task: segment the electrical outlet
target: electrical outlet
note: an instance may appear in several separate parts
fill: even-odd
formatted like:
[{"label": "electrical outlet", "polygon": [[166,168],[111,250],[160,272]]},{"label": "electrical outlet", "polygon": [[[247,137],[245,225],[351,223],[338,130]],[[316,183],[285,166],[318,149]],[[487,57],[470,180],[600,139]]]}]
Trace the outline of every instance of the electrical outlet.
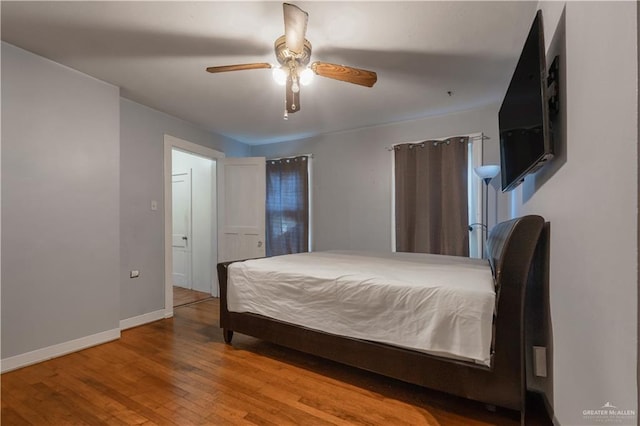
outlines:
[{"label": "electrical outlet", "polygon": [[151,210],[153,211],[157,211],[158,207],[158,205],[157,201],[153,200],[151,202]]},{"label": "electrical outlet", "polygon": [[546,347],[537,346],[533,346],[534,356],[534,372],[535,376],[540,377],[547,377],[547,368],[546,351]]},{"label": "electrical outlet", "polygon": [[131,270],[130,273],[130,278],[136,278],[140,276],[140,274],[139,270]]}]

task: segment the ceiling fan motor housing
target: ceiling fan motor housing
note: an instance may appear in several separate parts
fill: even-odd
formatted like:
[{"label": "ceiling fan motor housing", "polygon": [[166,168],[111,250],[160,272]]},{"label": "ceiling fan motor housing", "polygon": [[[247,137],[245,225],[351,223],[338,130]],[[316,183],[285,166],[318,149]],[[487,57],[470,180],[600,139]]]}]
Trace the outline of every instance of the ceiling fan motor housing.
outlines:
[{"label": "ceiling fan motor housing", "polygon": [[284,35],[275,40],[274,47],[276,56],[278,63],[286,67],[292,59],[296,61],[299,66],[305,67],[309,64],[311,55],[312,47],[310,42],[305,38],[304,43],[303,50],[299,55],[289,50],[286,46],[286,37]]}]

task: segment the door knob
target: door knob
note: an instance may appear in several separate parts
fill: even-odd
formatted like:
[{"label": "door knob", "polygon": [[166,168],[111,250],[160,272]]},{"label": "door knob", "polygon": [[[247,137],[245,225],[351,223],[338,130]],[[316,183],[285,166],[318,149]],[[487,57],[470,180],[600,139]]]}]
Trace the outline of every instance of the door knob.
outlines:
[{"label": "door knob", "polygon": [[259,247],[262,247],[263,243],[262,241],[258,241],[257,246],[257,247],[261,248]]},{"label": "door knob", "polygon": [[187,236],[183,236],[182,239],[186,241],[187,239],[188,241],[188,237]]}]

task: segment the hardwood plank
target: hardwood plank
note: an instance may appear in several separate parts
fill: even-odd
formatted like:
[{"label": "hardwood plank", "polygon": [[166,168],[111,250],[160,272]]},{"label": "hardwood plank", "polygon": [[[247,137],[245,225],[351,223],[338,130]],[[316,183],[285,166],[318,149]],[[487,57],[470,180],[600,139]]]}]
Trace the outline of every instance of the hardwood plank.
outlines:
[{"label": "hardwood plank", "polygon": [[78,392],[75,383],[65,380],[65,377],[55,377],[57,378],[45,380],[43,384],[51,389],[54,393],[53,400],[66,407],[72,407],[73,418],[79,418],[90,424],[95,424],[108,423],[113,425],[126,423],[117,420],[108,412],[101,409],[103,405],[94,403],[90,395],[87,399],[84,393]]},{"label": "hardwood plank", "polygon": [[4,424],[75,424],[137,424],[294,425],[396,424],[457,426],[466,425],[519,425],[518,416],[506,410],[486,411],[482,405],[328,361],[242,335],[234,336],[234,346],[224,345],[218,324],[219,306],[216,298],[174,309],[174,319],[163,320],[125,331],[119,340],[4,374],[0,385],[2,408],[0,421]]},{"label": "hardwood plank", "polygon": [[2,407],[1,413],[0,415],[3,423],[9,425],[31,425],[32,423],[28,421],[12,408],[10,407]]},{"label": "hardwood plank", "polygon": [[[414,413],[415,410],[407,410],[407,406],[399,407],[394,407],[395,400],[387,400],[387,404],[376,404],[384,400],[382,396],[359,389],[341,388],[343,384],[320,375],[311,373],[302,369],[285,365],[278,368],[266,371],[256,368],[249,373],[265,383],[262,389],[267,395],[271,391],[274,397],[311,414],[322,417],[339,424],[351,424],[355,421],[361,424],[380,422],[382,418],[397,424],[414,424],[422,422],[425,413]],[[236,358],[235,365],[228,365],[235,370],[246,371],[257,365],[246,361],[240,363]],[[348,406],[341,406],[335,409],[335,399],[348,398],[351,402]],[[300,376],[308,376],[311,380],[300,380]],[[244,361],[244,356],[239,358]]]},{"label": "hardwood plank", "polygon": [[173,306],[176,307],[201,301],[213,297],[208,293],[192,290],[177,286],[173,286]]},{"label": "hardwood plank", "polygon": [[[3,392],[1,397],[2,401],[2,411],[0,415],[0,424],[5,423],[5,413],[9,412],[14,416],[20,416],[26,420],[25,424],[40,425],[47,424],[46,418],[39,412],[30,409],[30,405],[33,402],[28,398],[24,399],[17,396],[16,394]],[[1,385],[4,386],[4,381]]]}]

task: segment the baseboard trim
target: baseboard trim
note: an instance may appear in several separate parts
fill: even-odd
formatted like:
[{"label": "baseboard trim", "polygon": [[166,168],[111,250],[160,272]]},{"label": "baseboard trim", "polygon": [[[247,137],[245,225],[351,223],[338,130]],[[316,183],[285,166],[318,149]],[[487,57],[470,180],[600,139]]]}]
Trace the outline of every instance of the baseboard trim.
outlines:
[{"label": "baseboard trim", "polygon": [[162,309],[126,319],[120,321],[120,329],[121,331],[142,325],[159,320],[164,319],[165,317],[165,311],[166,310]]},{"label": "baseboard trim", "polygon": [[172,308],[164,310],[164,318],[167,319],[172,318],[174,316],[173,307]]},{"label": "baseboard trim", "polygon": [[0,360],[0,372],[4,373],[61,356],[97,345],[111,341],[116,340],[120,338],[120,329],[116,328],[88,336],[36,350]]}]

